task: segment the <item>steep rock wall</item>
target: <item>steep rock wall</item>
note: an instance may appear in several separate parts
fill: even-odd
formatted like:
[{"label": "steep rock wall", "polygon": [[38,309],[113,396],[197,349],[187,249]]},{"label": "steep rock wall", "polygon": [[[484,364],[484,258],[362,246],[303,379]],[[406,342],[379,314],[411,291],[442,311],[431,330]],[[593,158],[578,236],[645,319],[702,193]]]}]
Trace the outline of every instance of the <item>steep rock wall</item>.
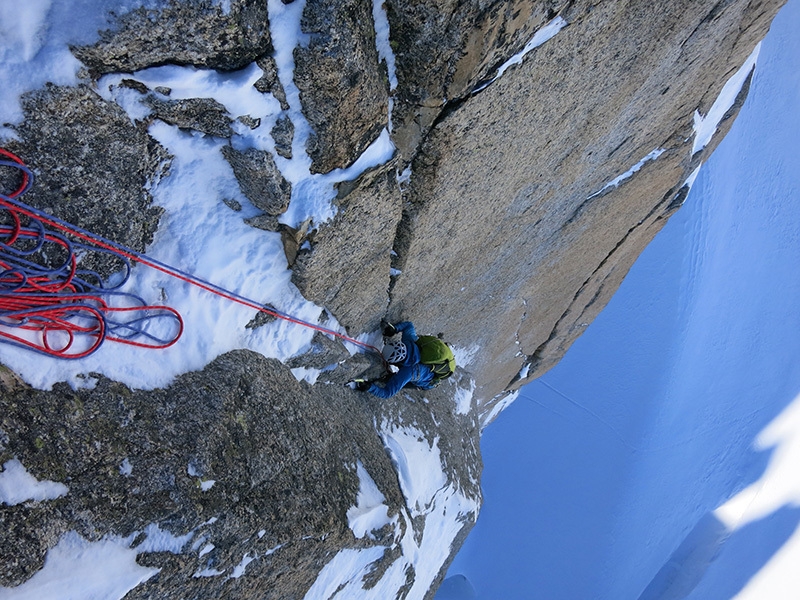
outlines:
[{"label": "steep rock wall", "polygon": [[[412,153],[410,180],[403,195],[403,218],[396,233],[394,266],[403,273],[391,282],[390,316],[412,318],[421,329],[442,333],[459,347],[480,346],[480,358],[471,366],[483,403],[522,383],[516,376],[527,364],[527,381],[550,369],[610,298],[634,260],[685,197],[684,184],[722,136],[700,153],[692,154],[694,112],[706,113],[729,78],[745,61],[765,32],[780,3],[745,2],[611,3],[572,2],[558,16],[566,21],[562,30],[485,89],[450,101],[434,111],[432,131]],[[397,50],[398,62],[412,61],[398,72],[431,72],[426,57],[408,58],[403,45]],[[655,151],[660,154],[618,185],[604,187]],[[409,95],[400,79],[397,115],[413,111],[401,101]],[[487,72],[481,62],[470,81],[477,82]],[[440,80],[437,90],[444,97],[448,86]]]},{"label": "steep rock wall", "polygon": [[[677,206],[684,182],[711,150],[692,156],[692,119],[695,109],[705,114],[732,73],[743,63],[768,27],[771,15],[760,11],[761,3],[666,2],[662,3],[609,4],[574,3],[564,14],[567,26],[526,61],[443,118],[422,147],[414,163],[405,221],[408,250],[400,253],[403,275],[392,290],[392,307],[395,313],[419,314],[422,326],[446,333],[461,345],[477,340],[487,358],[475,367],[476,379],[487,388],[481,397],[490,398],[527,362],[533,366],[527,377],[534,378],[555,364],[570,344],[608,301],[633,261]],[[658,148],[665,152],[627,180],[595,196],[607,184]],[[464,249],[479,247],[481,251],[465,257]],[[492,314],[492,323],[475,317],[481,314]],[[647,27],[646,40],[636,33]],[[439,215],[453,215],[442,223]]]}]

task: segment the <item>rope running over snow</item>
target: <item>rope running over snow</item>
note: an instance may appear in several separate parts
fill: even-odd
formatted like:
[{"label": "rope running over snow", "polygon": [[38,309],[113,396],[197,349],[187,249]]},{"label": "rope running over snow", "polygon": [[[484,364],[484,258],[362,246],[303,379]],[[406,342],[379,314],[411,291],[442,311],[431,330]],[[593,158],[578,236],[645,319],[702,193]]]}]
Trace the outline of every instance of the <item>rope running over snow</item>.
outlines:
[{"label": "rope running over snow", "polygon": [[[9,160],[0,160],[0,166],[12,167],[22,172],[22,184],[9,195],[0,194],[0,209],[7,215],[0,223],[0,340],[62,358],[82,358],[96,351],[105,339],[145,348],[167,348],[176,343],[183,331],[183,322],[177,310],[164,306],[149,306],[137,296],[119,291],[129,277],[132,261],[145,265],[228,300],[269,315],[340,339],[380,355],[378,348],[341,333],[266,307],[255,301],[85,230],[23,203],[18,199],[32,186],[33,174],[21,159],[7,150],[0,148],[0,154]],[[95,272],[77,269],[76,252],[88,250],[118,256],[125,264],[122,281],[111,287]],[[58,267],[45,267],[29,258],[48,249],[61,249],[56,254],[67,255]],[[153,329],[167,329],[171,321],[171,334],[163,337],[152,333]],[[74,347],[77,337],[88,337],[90,342]],[[125,306],[111,306],[108,301],[112,298]],[[72,241],[57,231],[63,232],[81,241]],[[122,316],[129,316],[126,321],[117,320]]]}]

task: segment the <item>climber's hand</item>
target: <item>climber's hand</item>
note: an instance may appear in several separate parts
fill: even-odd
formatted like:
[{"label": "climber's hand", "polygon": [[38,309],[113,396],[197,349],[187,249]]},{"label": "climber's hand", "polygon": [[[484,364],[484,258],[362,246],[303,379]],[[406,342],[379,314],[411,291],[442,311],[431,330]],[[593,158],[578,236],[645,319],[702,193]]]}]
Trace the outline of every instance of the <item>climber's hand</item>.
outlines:
[{"label": "climber's hand", "polygon": [[385,337],[389,337],[394,336],[397,332],[397,328],[392,324],[382,319],[383,335]]}]

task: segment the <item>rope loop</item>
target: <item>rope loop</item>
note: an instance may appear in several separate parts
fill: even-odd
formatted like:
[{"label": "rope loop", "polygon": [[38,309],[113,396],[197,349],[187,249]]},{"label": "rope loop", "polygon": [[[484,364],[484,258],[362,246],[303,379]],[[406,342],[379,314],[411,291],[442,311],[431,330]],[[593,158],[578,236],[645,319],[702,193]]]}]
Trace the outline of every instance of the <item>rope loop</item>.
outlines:
[{"label": "rope loop", "polygon": [[[17,157],[0,147],[0,154],[9,160],[0,160],[0,166],[14,169],[21,173],[21,184],[8,195],[0,194],[0,340],[50,356],[68,359],[84,358],[97,351],[106,339],[138,347],[155,349],[166,348],[176,343],[183,331],[183,322],[179,313],[170,307],[149,305],[136,295],[117,291],[130,277],[131,267],[130,260],[112,250],[69,239],[70,228],[53,228],[52,224],[21,204],[17,199],[30,189],[34,178],[30,169]],[[119,257],[123,264],[122,275],[112,286],[94,271],[78,268],[77,255],[91,252],[111,254]]]}]

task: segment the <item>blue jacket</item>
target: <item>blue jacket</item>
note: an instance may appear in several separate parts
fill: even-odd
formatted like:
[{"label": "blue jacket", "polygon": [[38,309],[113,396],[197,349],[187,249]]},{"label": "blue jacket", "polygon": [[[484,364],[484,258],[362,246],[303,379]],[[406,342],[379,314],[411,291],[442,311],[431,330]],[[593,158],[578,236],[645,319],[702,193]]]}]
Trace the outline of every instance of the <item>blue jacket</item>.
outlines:
[{"label": "blue jacket", "polygon": [[392,375],[384,387],[377,386],[374,382],[367,391],[381,398],[388,398],[393,396],[408,384],[423,389],[432,389],[433,385],[434,374],[430,367],[420,363],[420,350],[416,343],[418,337],[412,323],[407,320],[396,325],[397,330],[402,334],[401,338],[407,349],[406,359],[399,365],[399,371]]}]

